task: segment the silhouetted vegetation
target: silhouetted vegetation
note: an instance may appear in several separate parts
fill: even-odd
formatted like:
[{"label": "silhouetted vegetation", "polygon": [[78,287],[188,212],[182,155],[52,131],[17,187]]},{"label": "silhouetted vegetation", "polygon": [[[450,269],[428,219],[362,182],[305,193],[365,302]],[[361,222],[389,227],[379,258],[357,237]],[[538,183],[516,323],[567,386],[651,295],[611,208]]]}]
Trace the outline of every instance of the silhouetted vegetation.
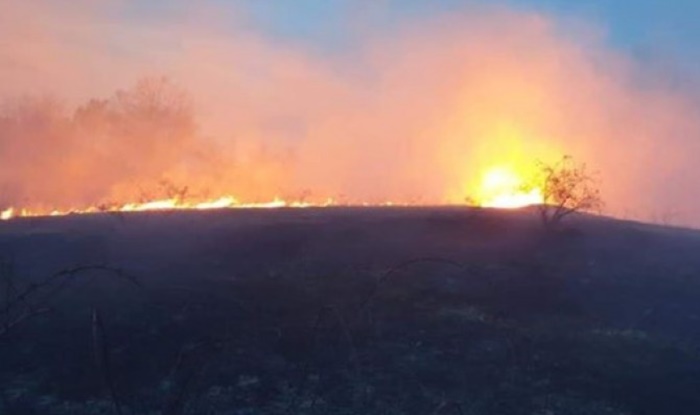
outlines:
[{"label": "silhouetted vegetation", "polygon": [[599,211],[603,206],[603,201],[600,193],[599,184],[596,176],[588,171],[585,164],[576,163],[571,156],[565,156],[560,160],[553,164],[540,163],[540,177],[537,182],[541,184],[544,203],[538,207],[542,222],[546,228],[551,229],[556,228],[565,217],[577,212]]},{"label": "silhouetted vegetation", "polygon": [[187,93],[166,78],[144,78],[130,88],[118,91],[104,99],[92,99],[72,110],[61,101],[51,97],[29,97],[3,101],[0,110],[0,146],[4,160],[0,168],[0,208],[7,205],[29,205],[51,203],[50,208],[69,207],[85,204],[110,204],[110,197],[120,197],[129,201],[137,201],[141,193],[148,193],[154,197],[164,198],[162,180],[173,182],[183,179],[178,174],[195,169],[204,175],[198,156],[204,151],[199,140],[193,105]]}]

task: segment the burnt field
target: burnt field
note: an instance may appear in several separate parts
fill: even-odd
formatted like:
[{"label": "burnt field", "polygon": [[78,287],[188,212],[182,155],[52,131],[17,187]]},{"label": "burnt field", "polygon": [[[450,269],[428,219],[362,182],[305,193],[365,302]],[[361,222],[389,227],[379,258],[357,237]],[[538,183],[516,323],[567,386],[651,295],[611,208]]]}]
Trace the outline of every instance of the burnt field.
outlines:
[{"label": "burnt field", "polygon": [[700,232],[590,217],[574,217],[560,233],[544,233],[534,212],[444,208],[331,208],[88,215],[71,217],[26,219],[0,223],[0,324],[0,414],[537,414],[698,414],[700,408]]}]

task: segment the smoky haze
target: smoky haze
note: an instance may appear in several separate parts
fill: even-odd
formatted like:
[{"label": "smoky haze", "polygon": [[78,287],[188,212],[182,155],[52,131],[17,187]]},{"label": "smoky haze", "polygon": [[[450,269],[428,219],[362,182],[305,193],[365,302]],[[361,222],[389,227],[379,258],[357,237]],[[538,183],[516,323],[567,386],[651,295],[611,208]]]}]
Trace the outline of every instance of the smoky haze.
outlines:
[{"label": "smoky haze", "polygon": [[414,19],[379,29],[363,25],[359,14],[349,16],[352,46],[335,52],[319,51],[261,33],[246,17],[246,10],[222,11],[212,2],[174,6],[160,13],[132,16],[134,1],[53,1],[19,2],[0,0],[0,97],[0,206],[78,207],[166,196],[183,189],[202,198],[229,194],[251,202],[283,197],[333,198],[355,202],[461,203],[478,183],[480,173],[494,165],[551,160],[569,153],[600,173],[607,213],[640,219],[667,218],[680,223],[700,226],[700,202],[693,191],[700,183],[700,168],[696,166],[700,143],[700,99],[688,84],[680,88],[668,71],[657,70],[607,45],[604,31],[585,22],[564,21],[554,16],[504,8],[471,7],[458,13]]}]

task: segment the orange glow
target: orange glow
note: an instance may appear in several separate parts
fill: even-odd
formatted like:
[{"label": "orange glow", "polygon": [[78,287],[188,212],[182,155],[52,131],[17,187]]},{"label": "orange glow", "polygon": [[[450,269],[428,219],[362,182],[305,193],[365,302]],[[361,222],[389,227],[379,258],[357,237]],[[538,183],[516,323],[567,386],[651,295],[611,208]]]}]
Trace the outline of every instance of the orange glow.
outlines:
[{"label": "orange glow", "polygon": [[331,198],[318,202],[312,202],[297,200],[287,200],[279,198],[264,202],[241,202],[231,196],[224,196],[216,199],[193,202],[182,201],[175,198],[149,201],[138,203],[131,203],[118,205],[57,210],[21,208],[10,207],[4,210],[0,210],[0,221],[6,221],[18,218],[61,216],[100,213],[121,213],[169,211],[195,211],[225,209],[275,209],[288,208],[297,209],[314,207],[353,206],[382,206],[386,207],[397,206],[408,206],[412,204],[391,202],[375,203],[362,202],[356,203],[338,203],[335,199]]},{"label": "orange glow", "polygon": [[[212,210],[217,209],[267,209],[347,206],[361,206],[365,207],[378,206],[416,206],[422,203],[396,202],[392,201],[376,202],[358,201],[360,202],[336,201],[333,197],[318,201],[288,200],[276,197],[271,200],[262,202],[243,202],[232,196],[223,196],[218,198],[188,201],[177,198],[168,198],[132,203],[105,205],[63,209],[28,208],[10,207],[0,211],[0,222],[17,218],[30,217],[64,216],[77,214],[133,212]],[[539,188],[526,189],[524,179],[527,175],[510,167],[498,166],[486,170],[482,177],[473,199],[477,206],[496,208],[517,208],[542,203],[543,197]],[[447,205],[457,205],[448,201]]]},{"label": "orange glow", "polygon": [[[518,207],[541,200],[536,190],[523,191],[518,185],[495,185],[484,177],[494,168],[509,168],[514,175],[528,181],[534,160],[553,161],[568,153],[602,175],[600,191],[606,202],[605,214],[644,220],[652,213],[683,211],[676,221],[700,226],[700,199],[688,191],[700,182],[697,159],[700,131],[700,97],[695,88],[681,88],[674,70],[662,70],[609,44],[604,29],[530,9],[468,5],[464,10],[406,20],[388,31],[352,23],[351,46],[327,55],[326,50],[263,35],[240,9],[235,19],[215,1],[198,2],[178,2],[177,12],[122,21],[111,2],[6,2],[0,17],[0,37],[8,46],[0,50],[0,219],[77,212],[323,206],[328,195],[338,198],[327,205],[462,204],[467,197],[482,206]],[[352,8],[358,19],[370,10]]]},{"label": "orange glow", "polygon": [[14,217],[15,215],[14,209],[12,208],[8,208],[8,209],[1,211],[0,212],[0,220],[8,220]]},{"label": "orange glow", "polygon": [[487,170],[483,176],[478,193],[475,198],[477,205],[485,207],[514,209],[543,203],[544,199],[541,189],[536,187],[532,188],[526,188],[526,182],[523,174],[520,174],[511,168],[499,166]]},{"label": "orange glow", "polygon": [[265,208],[269,209],[280,208],[299,208],[329,206],[329,202],[317,204],[299,201],[288,201],[278,198],[265,202],[243,203],[231,196],[226,196],[216,199],[194,202],[184,202],[175,198],[149,201],[138,203],[130,203],[122,205],[68,209],[64,210],[20,209],[12,207],[0,211],[0,220],[4,221],[22,217],[64,216],[74,214],[85,214],[103,212],[137,212],[160,211],[189,210],[234,209],[254,209]]}]

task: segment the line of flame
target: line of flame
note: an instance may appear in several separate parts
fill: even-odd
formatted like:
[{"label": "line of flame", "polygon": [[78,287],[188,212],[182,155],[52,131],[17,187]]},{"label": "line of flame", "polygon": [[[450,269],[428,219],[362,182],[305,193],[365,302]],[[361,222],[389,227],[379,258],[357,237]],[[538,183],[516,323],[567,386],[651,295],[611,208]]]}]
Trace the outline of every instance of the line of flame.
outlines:
[{"label": "line of flame", "polygon": [[[265,202],[242,202],[231,196],[225,196],[215,199],[193,203],[183,202],[175,198],[155,200],[139,203],[129,203],[121,205],[59,210],[47,210],[11,207],[0,211],[0,222],[18,218],[77,215],[75,214],[134,212],[192,210],[235,209],[267,209],[320,207],[341,206],[334,199],[330,198],[322,202],[290,201],[278,198]],[[394,206],[392,202],[370,204],[364,203],[359,205],[367,206],[371,205],[380,206]]]},{"label": "line of flame", "polygon": [[[184,202],[176,198],[164,199],[119,205],[60,210],[37,209],[10,207],[0,211],[0,222],[20,218],[78,215],[80,214],[163,211],[173,211],[229,209],[268,209],[346,206],[360,206],[364,207],[377,206],[415,206],[420,205],[415,203],[397,203],[389,201],[381,203],[370,203],[366,202],[354,203],[339,203],[334,198],[329,198],[322,202],[290,201],[278,198],[265,202],[241,202],[233,196],[224,196],[217,199],[195,202]],[[529,193],[509,195],[479,203],[476,206],[496,208],[518,208],[541,203],[541,195],[537,189]]]}]

